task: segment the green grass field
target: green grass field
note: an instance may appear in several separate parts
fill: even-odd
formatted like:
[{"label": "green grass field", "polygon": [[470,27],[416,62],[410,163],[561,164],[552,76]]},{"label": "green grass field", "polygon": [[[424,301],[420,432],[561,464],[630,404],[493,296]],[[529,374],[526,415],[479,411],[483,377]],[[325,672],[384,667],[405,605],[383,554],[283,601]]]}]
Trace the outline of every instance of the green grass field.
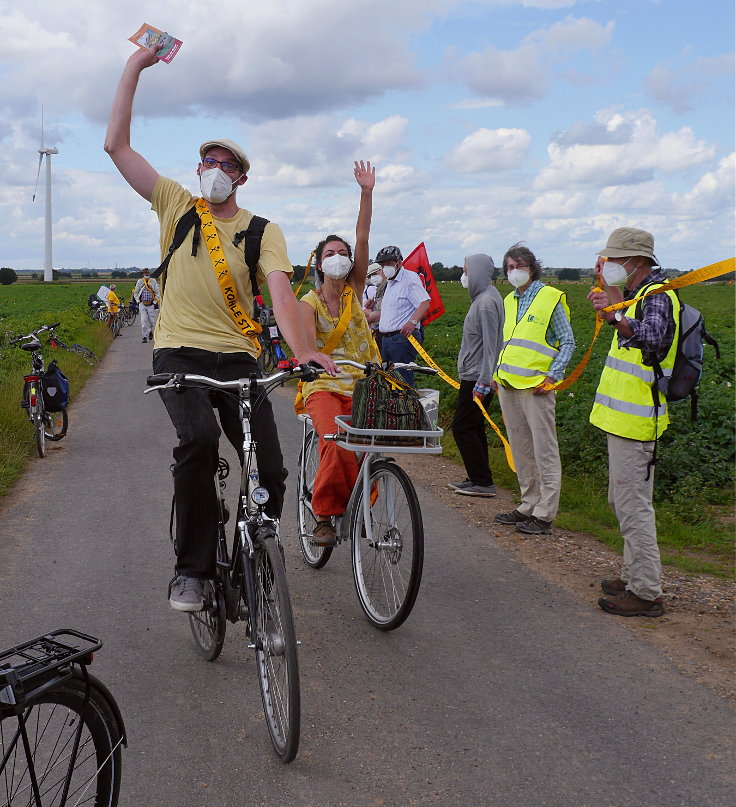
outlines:
[{"label": "green grass field", "polygon": [[[702,311],[709,331],[720,343],[721,359],[707,344],[698,420],[691,424],[689,402],[671,405],[671,426],[660,441],[655,491],[659,536],[663,559],[684,569],[725,575],[732,574],[734,523],[734,287],[720,282],[683,290],[682,297]],[[20,407],[22,379],[29,363],[26,353],[8,345],[9,339],[48,323],[61,321],[60,336],[66,343],[79,342],[102,357],[110,341],[108,328],[87,316],[86,297],[100,286],[100,280],[88,283],[26,283],[0,287],[0,496],[6,492],[35,451],[32,430]],[[607,505],[607,458],[604,434],[587,423],[593,397],[611,338],[610,328],[602,330],[588,366],[577,383],[557,396],[558,433],[564,476],[560,512],[556,521],[559,527],[592,533],[614,548],[622,548],[617,524]],[[425,348],[445,371],[454,377],[463,321],[469,304],[468,293],[457,283],[439,284],[447,313],[426,329]],[[587,299],[588,283],[564,283],[578,345],[569,369],[575,366],[589,345],[595,321]],[[56,357],[71,383],[71,401],[94,369],[72,353],[47,351],[47,362]],[[490,458],[497,483],[516,491],[516,478],[506,464],[500,440],[489,431]],[[456,401],[456,392],[439,379],[426,379],[421,384],[441,390],[441,423],[447,431]],[[460,461],[450,433],[444,439],[445,454]],[[128,299],[133,283],[117,282],[120,299]],[[495,399],[490,414],[498,426],[503,424]],[[509,284],[498,286],[503,296],[509,292]],[[71,409],[70,430],[75,427]]]}]

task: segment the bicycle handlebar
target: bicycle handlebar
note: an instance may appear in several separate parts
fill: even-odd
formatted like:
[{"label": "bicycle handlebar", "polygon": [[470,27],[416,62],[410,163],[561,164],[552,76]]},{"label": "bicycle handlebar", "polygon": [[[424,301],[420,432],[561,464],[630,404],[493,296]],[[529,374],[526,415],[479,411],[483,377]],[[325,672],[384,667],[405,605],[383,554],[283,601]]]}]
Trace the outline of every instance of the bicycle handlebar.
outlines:
[{"label": "bicycle handlebar", "polygon": [[305,381],[314,380],[317,375],[316,368],[323,369],[318,365],[314,367],[310,365],[298,365],[263,378],[253,375],[229,381],[222,381],[196,374],[182,373],[161,373],[150,376],[146,379],[148,387],[144,390],[144,394],[159,389],[174,389],[187,384],[201,384],[218,389],[235,390],[254,384],[260,388],[269,384],[284,383],[293,378],[300,378]]},{"label": "bicycle handlebar", "polygon": [[11,340],[9,344],[15,344],[20,341],[33,339],[40,334],[47,331],[52,331],[56,328],[60,326],[60,322],[50,325],[46,325],[24,336],[20,336],[13,340]]},{"label": "bicycle handlebar", "polygon": [[[434,368],[426,366],[420,366],[413,362],[409,363],[396,362],[392,364],[392,369],[401,370],[406,369],[429,375],[436,375],[438,371]],[[363,371],[366,375],[370,372],[372,368],[380,366],[371,362],[362,363],[347,359],[337,359],[334,364],[354,367]]]}]

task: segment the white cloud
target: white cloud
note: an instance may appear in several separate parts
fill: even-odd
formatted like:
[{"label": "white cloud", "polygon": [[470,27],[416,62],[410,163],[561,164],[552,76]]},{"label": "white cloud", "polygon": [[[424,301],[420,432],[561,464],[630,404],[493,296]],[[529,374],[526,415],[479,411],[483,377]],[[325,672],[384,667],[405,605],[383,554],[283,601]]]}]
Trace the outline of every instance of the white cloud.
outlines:
[{"label": "white cloud", "polygon": [[452,169],[464,173],[476,173],[486,171],[498,171],[518,169],[522,166],[531,144],[531,136],[527,131],[520,129],[492,129],[481,128],[464,139],[447,157],[447,163]]},{"label": "white cloud", "polygon": [[[541,191],[577,186],[603,187],[614,184],[635,184],[651,180],[658,172],[674,172],[683,171],[712,159],[715,155],[715,148],[696,138],[692,129],[687,127],[661,135],[657,134],[656,121],[648,111],[642,110],[620,113],[614,110],[604,110],[596,116],[598,124],[611,135],[615,142],[590,144],[590,143],[551,142],[548,147],[549,164],[537,176],[535,187]],[[625,140],[615,136],[625,131]]]},{"label": "white cloud", "polygon": [[656,99],[678,113],[685,113],[695,108],[700,101],[713,94],[718,78],[725,77],[728,83],[728,92],[732,94],[732,79],[734,71],[734,53],[698,58],[692,61],[684,61],[675,68],[662,64],[656,65],[645,79],[645,85],[648,92]]}]

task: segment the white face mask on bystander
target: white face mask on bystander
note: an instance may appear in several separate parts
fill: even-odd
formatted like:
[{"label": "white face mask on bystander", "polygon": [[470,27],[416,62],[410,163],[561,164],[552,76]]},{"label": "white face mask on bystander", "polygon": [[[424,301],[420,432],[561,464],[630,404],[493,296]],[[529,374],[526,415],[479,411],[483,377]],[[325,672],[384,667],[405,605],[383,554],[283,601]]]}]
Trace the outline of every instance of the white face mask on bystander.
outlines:
[{"label": "white face mask on bystander", "polygon": [[334,254],[323,260],[321,266],[322,272],[328,277],[335,279],[340,279],[345,277],[352,269],[353,263],[348,256],[339,254]]},{"label": "white face mask on bystander", "polygon": [[234,184],[228,175],[218,167],[204,171],[200,175],[200,190],[204,198],[208,201],[217,204],[224,202],[230,196],[233,191]]}]

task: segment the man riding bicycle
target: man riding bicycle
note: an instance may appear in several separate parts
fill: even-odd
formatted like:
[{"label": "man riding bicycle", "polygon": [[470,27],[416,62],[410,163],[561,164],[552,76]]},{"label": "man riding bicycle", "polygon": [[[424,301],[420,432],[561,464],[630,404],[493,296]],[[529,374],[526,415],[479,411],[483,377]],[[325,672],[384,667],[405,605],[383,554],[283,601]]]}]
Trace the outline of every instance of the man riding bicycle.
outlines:
[{"label": "man riding bicycle", "polygon": [[[257,335],[253,334],[248,313],[253,311],[253,296],[243,245],[234,245],[235,234],[246,230],[254,214],[237,206],[236,189],[246,183],[250,166],[246,153],[233,141],[221,139],[202,143],[197,171],[202,198],[197,199],[179,184],[158,174],[152,166],[129,145],[132,104],[141,71],[157,63],[159,46],[135,51],[129,58],[115,94],[104,147],[127,183],[150,204],[159,217],[162,258],[169,252],[177,222],[196,204],[200,227],[191,227],[181,246],[171,254],[154,335],[153,372],[180,372],[195,373],[229,381],[257,372]],[[242,435],[237,402],[230,397],[196,388],[181,392],[161,391],[161,396],[180,439],[174,450],[174,486],[176,506],[176,575],[170,588],[170,607],[180,611],[197,611],[203,607],[202,581],[215,575],[217,504],[214,481],[221,428],[238,452],[242,452]],[[268,285],[278,326],[300,363],[315,361],[331,374],[339,372],[331,358],[310,349],[290,282],[292,270],[281,228],[268,222],[263,233],[256,278]],[[257,440],[257,458],[261,483],[271,494],[265,513],[277,519],[282,509],[286,474],[271,405],[265,396],[253,404],[252,428]],[[196,233],[199,237],[198,249],[192,244]],[[219,411],[219,427],[212,407]]]}]

